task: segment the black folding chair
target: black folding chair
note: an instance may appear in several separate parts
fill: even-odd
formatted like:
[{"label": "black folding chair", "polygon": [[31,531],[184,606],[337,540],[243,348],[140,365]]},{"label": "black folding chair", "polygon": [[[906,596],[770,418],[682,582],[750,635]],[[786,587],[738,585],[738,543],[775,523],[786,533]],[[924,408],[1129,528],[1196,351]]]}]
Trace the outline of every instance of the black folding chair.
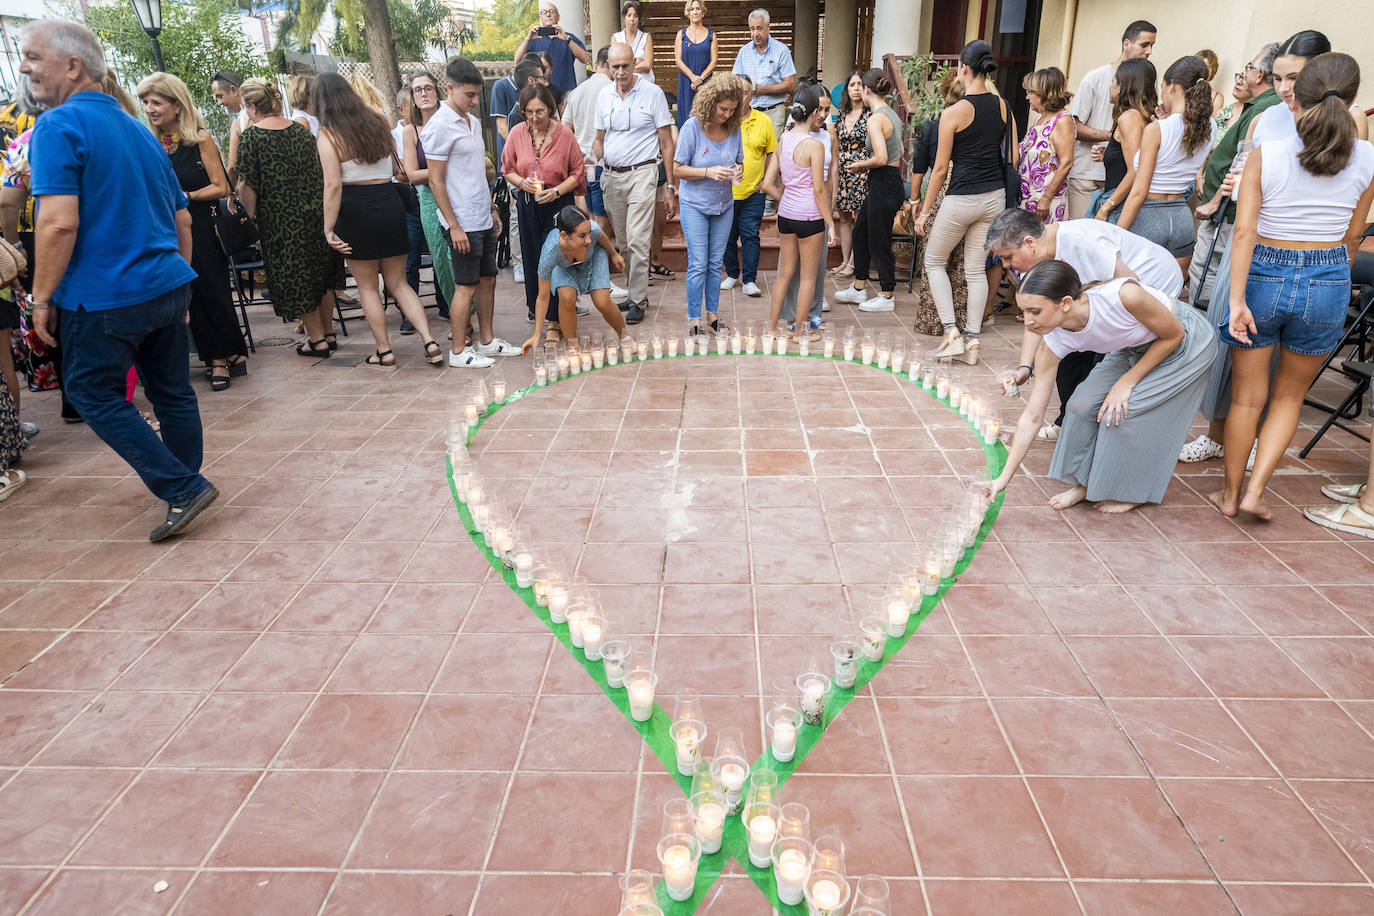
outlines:
[{"label": "black folding chair", "polygon": [[248,306],[269,301],[265,299],[258,300],[256,293],[254,271],[262,269],[264,265],[259,251],[254,248],[239,252],[228,258],[231,287],[239,313],[239,324],[250,352],[255,352],[255,346],[247,311]]},{"label": "black folding chair", "polygon": [[1364,396],[1370,389],[1368,368],[1374,358],[1374,283],[1366,283],[1358,287],[1359,297],[1356,304],[1350,307],[1346,329],[1338,345],[1324,360],[1316,378],[1321,377],[1344,352],[1349,356],[1334,368],[1353,383],[1353,387],[1340,404],[1333,406],[1309,397],[1303,403],[1329,414],[1328,418],[1300,452],[1300,457],[1305,457],[1333,424],[1367,441],[1367,437],[1346,425],[1346,421],[1353,422],[1359,418]]}]

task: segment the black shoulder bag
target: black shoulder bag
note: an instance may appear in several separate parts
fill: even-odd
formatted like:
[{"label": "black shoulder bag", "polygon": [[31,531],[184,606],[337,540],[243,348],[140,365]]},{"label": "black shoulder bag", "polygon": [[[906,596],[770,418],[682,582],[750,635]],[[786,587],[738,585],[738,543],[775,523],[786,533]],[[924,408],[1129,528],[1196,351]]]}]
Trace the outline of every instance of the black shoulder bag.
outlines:
[{"label": "black shoulder bag", "polygon": [[[1006,102],[1006,110],[1004,140],[1000,151],[1005,185],[1005,203],[1007,208],[1015,208],[1020,206],[1022,202],[1021,181],[1018,169],[1014,162],[1015,136],[1013,128],[1013,116],[1010,104]],[[1005,101],[999,99],[999,108]]]},{"label": "black shoulder bag", "polygon": [[[231,186],[229,195],[214,202],[211,207],[211,215],[215,233],[226,256],[231,259],[260,242],[260,232],[254,220],[248,213]],[[228,171],[221,154],[220,157],[221,165],[228,181]],[[229,205],[232,200],[236,209],[231,209]]]}]

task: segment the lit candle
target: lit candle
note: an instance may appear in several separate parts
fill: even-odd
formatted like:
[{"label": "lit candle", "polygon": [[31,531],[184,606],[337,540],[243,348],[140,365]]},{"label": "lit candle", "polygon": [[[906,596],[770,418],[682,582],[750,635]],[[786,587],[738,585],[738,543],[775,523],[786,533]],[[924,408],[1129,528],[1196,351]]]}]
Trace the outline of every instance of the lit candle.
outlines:
[{"label": "lit candle", "polygon": [[959,557],[962,551],[962,545],[957,543],[947,543],[943,550],[940,574],[941,578],[947,578],[952,576]]},{"label": "lit candle", "polygon": [[684,355],[689,357],[695,355],[696,347],[696,338],[690,334],[685,337],[683,342],[684,346]]},{"label": "lit candle", "polygon": [[948,389],[948,400],[951,407],[958,411],[959,403],[963,390],[963,386],[957,381],[951,378]]},{"label": "lit candle", "polygon": [[640,361],[646,361],[648,358],[649,347],[648,343],[644,341],[637,342],[637,356]]},{"label": "lit candle", "polygon": [[621,339],[621,361],[628,363],[632,360],[635,350],[635,345],[633,339],[627,336]]},{"label": "lit candle", "polygon": [[468,403],[464,409],[464,414],[465,418],[470,425],[476,422],[479,416],[479,412],[477,406],[473,403]]},{"label": "lit candle", "polygon": [[773,331],[763,331],[763,356],[773,356]]},{"label": "lit candle", "polygon": [[747,775],[746,767],[732,763],[726,763],[720,767],[719,779],[726,790],[726,798],[727,806],[733,814],[742,799],[742,787]]},{"label": "lit candle", "polygon": [[734,334],[730,334],[730,352],[738,356],[744,349],[744,338],[740,336],[738,328]]},{"label": "lit candle", "polygon": [[922,367],[919,361],[913,358],[908,365],[908,379],[913,383],[920,383],[922,378]]},{"label": "lit candle", "polygon": [[937,398],[945,401],[948,397],[950,392],[950,382],[948,378],[941,377],[936,380],[936,388]]},{"label": "lit candle", "polygon": [[561,623],[566,621],[566,613],[569,602],[569,596],[566,586],[554,583],[547,586],[547,605],[549,609],[551,621],[555,623]]},{"label": "lit candle", "polygon": [[843,358],[847,361],[853,361],[855,354],[855,346],[853,341],[848,339],[844,341],[843,350]]},{"label": "lit candle", "polygon": [[760,868],[771,866],[771,846],[776,833],[776,821],[769,814],[760,814],[751,818],[748,827],[748,835],[749,855],[751,863]]},{"label": "lit candle", "polygon": [[605,360],[605,351],[603,347],[598,346],[591,350],[592,368],[599,369],[603,367]]},{"label": "lit candle", "polygon": [[1015,372],[1004,372],[1001,377],[1001,386],[1004,395],[1010,397],[1016,396],[1018,392],[1018,388]]},{"label": "lit candle", "polygon": [[904,599],[894,598],[888,603],[888,634],[896,638],[905,635],[910,608]]},{"label": "lit candle", "polygon": [[593,367],[593,359],[590,351],[582,351],[580,354],[580,367],[582,371],[590,371]]},{"label": "lit candle", "polygon": [[958,400],[958,412],[962,415],[967,416],[969,411],[972,400],[972,395],[966,390],[961,390]]},{"label": "lit candle", "polygon": [[823,343],[823,350],[825,358],[830,359],[834,358],[834,342],[833,338],[826,338]]},{"label": "lit candle", "polygon": [[880,369],[887,369],[891,360],[891,354],[889,350],[883,349],[879,349],[877,352],[877,367]]},{"label": "lit candle", "polygon": [[567,612],[567,620],[570,642],[576,648],[583,649],[585,645],[582,633],[586,612],[583,608],[573,608]]},{"label": "lit candle", "polygon": [[568,373],[573,376],[580,375],[582,368],[582,362],[581,355],[575,351],[571,351],[568,356]]},{"label": "lit candle", "polygon": [[654,701],[655,679],[651,673],[646,677],[636,677],[632,679],[627,675],[627,691],[632,717],[635,721],[646,721],[651,718]]},{"label": "lit candle", "polygon": [[678,355],[679,345],[679,341],[676,337],[667,339],[667,353],[669,357],[675,357]]},{"label": "lit candle", "polygon": [[749,355],[753,355],[755,351],[757,343],[756,337],[752,334],[745,335],[745,352]]},{"label": "lit candle", "polygon": [[723,334],[716,335],[716,355],[725,355],[729,341],[728,337]]},{"label": "lit candle", "polygon": [[584,645],[584,654],[587,660],[593,661],[601,659],[601,647],[603,636],[603,630],[600,624],[594,620],[586,620],[581,627],[581,635]]},{"label": "lit candle", "polygon": [[771,736],[771,748],[774,758],[781,762],[786,762],[791,760],[794,754],[796,742],[796,727],[793,721],[787,718],[780,718],[773,724]]},{"label": "lit candle", "polygon": [[798,904],[803,900],[805,882],[809,874],[809,863],[802,850],[790,848],[780,852],[775,873],[779,900],[785,904],[792,905]]},{"label": "lit candle", "polygon": [[986,417],[983,422],[983,438],[986,444],[992,444],[998,440],[1000,433],[1000,420],[994,417]]},{"label": "lit candle", "polygon": [[875,353],[875,347],[872,343],[864,342],[861,348],[862,362],[865,364],[873,364]]},{"label": "lit candle", "polygon": [[662,338],[655,336],[652,340],[653,355],[655,359],[662,359],[664,350]]},{"label": "lit candle", "polygon": [[890,366],[894,373],[899,375],[902,373],[904,357],[904,351],[895,347],[891,353],[891,358]]},{"label": "lit candle", "polygon": [[783,356],[787,353],[789,339],[787,335],[783,334],[777,336],[774,342],[776,355]]},{"label": "lit candle", "polygon": [[799,354],[804,357],[809,356],[810,344],[809,335],[803,334],[799,339],[798,345],[799,349]]},{"label": "lit candle", "polygon": [[707,801],[698,806],[695,813],[695,828],[704,853],[711,854],[719,851],[722,838],[725,815],[725,808],[721,805],[714,802]]},{"label": "lit candle", "polygon": [[673,731],[676,753],[677,767],[680,774],[688,776],[693,774],[695,763],[699,755],[699,746],[700,734],[696,727],[690,723],[683,722],[675,725]]},{"label": "lit candle", "polygon": [[825,689],[824,681],[817,677],[813,677],[805,680],[802,684],[802,710],[804,719],[808,724],[819,725],[823,720],[823,697]]},{"label": "lit candle", "polygon": [[662,854],[662,864],[664,871],[664,879],[670,896],[678,901],[690,899],[695,879],[696,867],[690,848],[684,844],[675,844],[668,847]]},{"label": "lit candle", "polygon": [[607,346],[605,353],[606,362],[608,366],[616,366],[620,360],[620,351],[618,347],[614,346]]},{"label": "lit candle", "polygon": [[493,391],[494,401],[500,404],[504,404],[506,400],[506,385],[504,381],[497,381],[493,383]]},{"label": "lit candle", "polygon": [[566,377],[569,373],[570,364],[569,357],[565,354],[560,354],[557,358],[557,366],[559,378]]},{"label": "lit candle", "polygon": [[868,661],[877,663],[882,660],[885,651],[886,633],[882,628],[871,629],[866,627],[863,630],[863,656]]},{"label": "lit candle", "polygon": [[820,879],[811,886],[811,900],[814,905],[813,912],[817,916],[828,915],[831,911],[838,907],[841,901],[841,888],[835,881],[828,879]]},{"label": "lit candle", "polygon": [[921,382],[924,388],[929,389],[933,387],[935,383],[936,373],[935,367],[930,365],[925,365],[922,369],[922,377]]},{"label": "lit candle", "polygon": [[515,554],[516,581],[518,586],[524,588],[532,587],[533,579],[533,556],[527,551],[520,551]]}]

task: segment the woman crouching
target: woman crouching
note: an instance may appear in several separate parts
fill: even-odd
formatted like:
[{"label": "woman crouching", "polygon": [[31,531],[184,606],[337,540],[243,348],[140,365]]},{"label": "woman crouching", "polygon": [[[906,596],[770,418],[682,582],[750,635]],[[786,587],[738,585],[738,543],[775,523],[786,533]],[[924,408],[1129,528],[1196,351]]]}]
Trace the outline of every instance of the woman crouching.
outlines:
[{"label": "woman crouching", "polygon": [[1064,262],[1049,260],[1036,265],[1024,276],[1017,297],[1028,332],[1044,338],[1035,358],[1035,385],[1017,427],[1005,469],[991,486],[993,496],[1007,486],[1028,452],[1045,417],[1060,359],[1069,353],[1087,351],[1107,354],[1069,400],[1048,475],[1074,485],[1050,500],[1050,506],[1061,510],[1087,499],[1100,511],[1119,514],[1144,503],[1161,503],[1175,467],[1178,454],[1202,396],[1218,343],[1203,314],[1127,277],[1084,289],[1075,270]]},{"label": "woman crouching", "polygon": [[538,265],[537,323],[533,335],[522,345],[522,353],[527,353],[541,342],[551,297],[555,299],[559,326],[563,338],[572,340],[577,338],[577,299],[580,294],[589,294],[594,305],[615,333],[617,339],[624,336],[625,324],[620,311],[610,298],[611,273],[625,270],[623,259],[590,216],[577,207],[569,205],[558,212],[542,247]]}]

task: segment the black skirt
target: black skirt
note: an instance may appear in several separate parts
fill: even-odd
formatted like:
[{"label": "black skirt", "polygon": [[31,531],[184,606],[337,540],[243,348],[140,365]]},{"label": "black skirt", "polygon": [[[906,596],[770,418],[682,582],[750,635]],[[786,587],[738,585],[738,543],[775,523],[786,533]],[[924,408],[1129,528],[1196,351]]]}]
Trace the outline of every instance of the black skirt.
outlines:
[{"label": "black skirt", "polygon": [[407,254],[409,249],[409,239],[405,223],[405,208],[395,184],[388,182],[379,184],[347,185],[342,186],[339,211],[335,225],[335,234],[351,246],[353,252],[346,257],[355,260],[376,260]]}]

